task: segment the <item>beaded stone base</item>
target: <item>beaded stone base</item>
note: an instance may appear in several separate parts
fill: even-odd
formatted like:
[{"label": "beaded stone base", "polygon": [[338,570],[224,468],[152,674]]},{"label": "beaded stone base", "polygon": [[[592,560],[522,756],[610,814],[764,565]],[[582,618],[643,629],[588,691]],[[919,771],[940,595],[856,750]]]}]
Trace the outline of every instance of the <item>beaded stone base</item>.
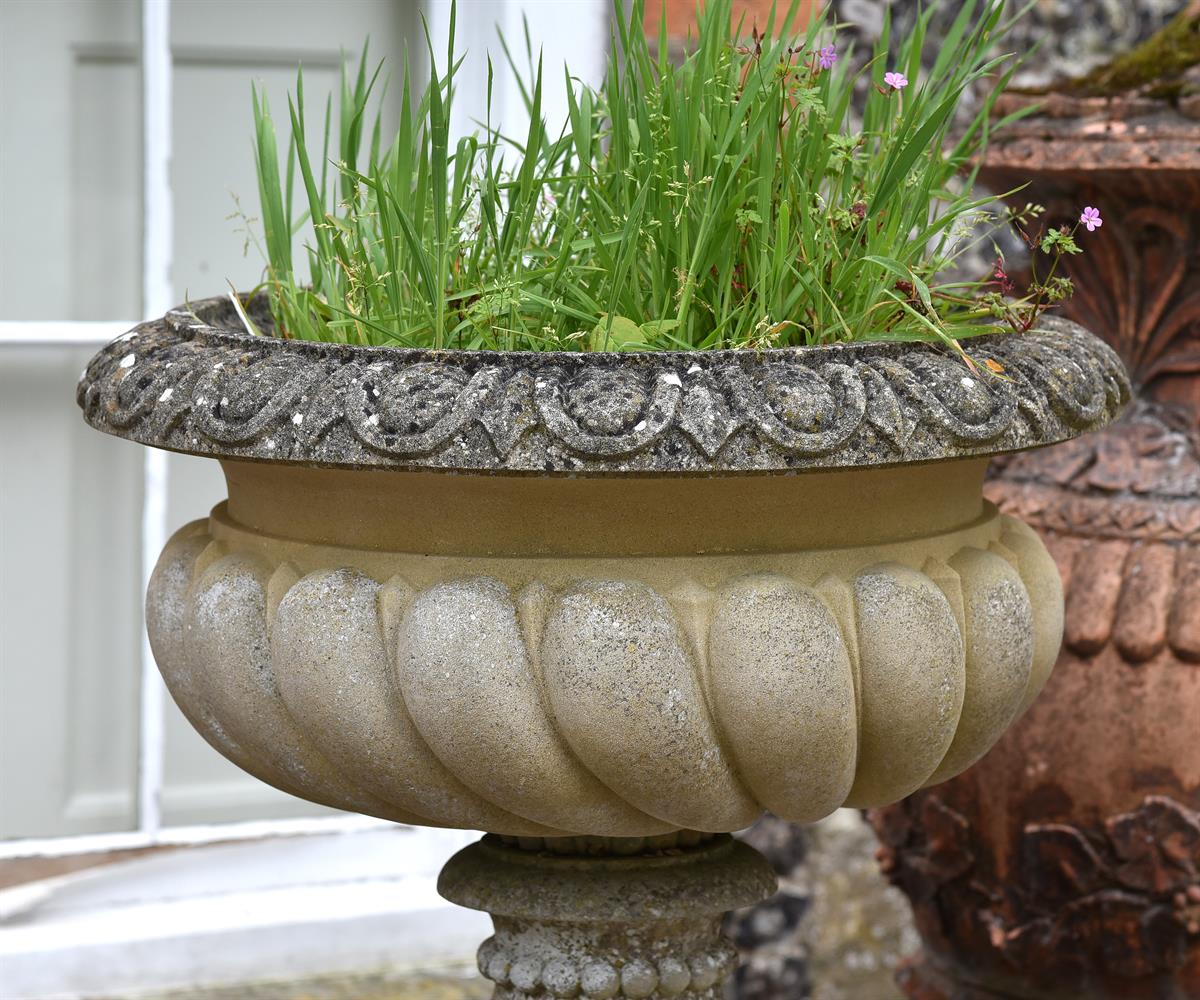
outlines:
[{"label": "beaded stone base", "polygon": [[452,902],[491,913],[496,933],[479,948],[479,971],[495,984],[494,1000],[545,1000],[549,998],[717,1000],[738,959],[735,947],[719,931],[723,912],[762,901],[775,890],[776,879],[767,861],[751,848],[727,835],[684,833],[653,838],[501,838],[490,835],[452,857],[441,874],[438,891]]}]

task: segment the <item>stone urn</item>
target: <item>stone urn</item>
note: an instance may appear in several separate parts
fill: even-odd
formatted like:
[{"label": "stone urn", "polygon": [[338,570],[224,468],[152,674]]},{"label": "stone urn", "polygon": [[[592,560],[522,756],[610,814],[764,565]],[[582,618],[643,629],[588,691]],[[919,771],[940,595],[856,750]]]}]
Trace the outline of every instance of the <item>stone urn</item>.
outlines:
[{"label": "stone urn", "polygon": [[[1126,371],[1113,352],[1077,325],[1056,319],[1026,337],[975,337],[968,348],[982,375],[935,345],[874,343],[762,352],[515,354],[363,348],[246,335],[230,301],[211,299],[136,328],[97,354],[81,379],[77,399],[92,426],[137,442],[221,460],[229,499],[170,539],[148,589],[147,622],[156,659],[178,705],[215,749],[263,780],[310,801],[405,823],[478,829],[487,835],[447,863],[439,887],[449,900],[491,913],[496,934],[481,946],[478,964],[500,998],[716,998],[737,957],[718,929],[723,912],[768,897],[775,878],[762,856],[730,836],[766,811],[802,823],[841,807],[885,804],[960,772],[984,754],[1041,689],[1058,653],[1064,616],[1058,571],[1034,532],[981,497],[988,457],[1058,442],[1107,424],[1129,399]],[[246,303],[260,329],[272,326],[263,301]]]},{"label": "stone urn", "polygon": [[1076,217],[1081,204],[1102,205],[1106,226],[1088,237],[1088,254],[1064,263],[1078,290],[1064,310],[1103,337],[1127,363],[1138,399],[1123,418],[1095,436],[999,461],[984,492],[1005,511],[1042,531],[1066,584],[1065,644],[1055,673],[1039,701],[984,760],[956,779],[873,814],[885,868],[912,901],[924,948],[900,973],[907,994],[917,1000],[1075,999],[1184,1000],[1200,996],[1200,94],[1173,103],[1149,92],[1108,97],[1061,94],[1004,97],[1004,112],[1038,100],[1043,110],[1002,133],[989,148],[980,178],[998,191],[1032,179],[1012,200],[1043,202],[1053,225]]}]

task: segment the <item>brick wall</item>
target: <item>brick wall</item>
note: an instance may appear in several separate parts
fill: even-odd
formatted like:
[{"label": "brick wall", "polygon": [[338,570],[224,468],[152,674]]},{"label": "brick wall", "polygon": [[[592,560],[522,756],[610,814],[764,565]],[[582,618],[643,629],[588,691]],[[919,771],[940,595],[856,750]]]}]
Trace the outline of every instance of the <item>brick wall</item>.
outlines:
[{"label": "brick wall", "polygon": [[[647,0],[645,15],[645,29],[649,35],[657,35],[662,11],[665,6],[667,15],[668,33],[672,39],[683,39],[694,25],[697,0]],[[772,4],[776,2],[777,18],[782,18],[792,0],[733,0],[733,19],[735,24],[744,15],[744,23],[747,34],[755,24],[765,27],[770,15]],[[798,29],[804,25],[818,6],[818,0],[801,0],[797,10],[796,25]]]}]

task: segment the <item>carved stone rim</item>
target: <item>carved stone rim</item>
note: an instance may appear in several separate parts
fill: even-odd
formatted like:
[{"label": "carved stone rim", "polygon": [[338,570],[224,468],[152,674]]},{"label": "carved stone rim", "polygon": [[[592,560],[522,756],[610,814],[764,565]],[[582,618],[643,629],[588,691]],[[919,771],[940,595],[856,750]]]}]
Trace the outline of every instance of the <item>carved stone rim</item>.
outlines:
[{"label": "carved stone rim", "polygon": [[[579,475],[785,472],[904,464],[985,456],[1052,444],[1104,425],[1116,416],[1131,396],[1128,377],[1115,352],[1079,326],[1053,317],[1031,334],[981,336],[964,343],[982,373],[998,364],[1004,376],[974,374],[946,349],[927,343],[863,342],[791,349],[641,353],[506,352],[380,348],[288,340],[247,334],[230,301],[218,298],[201,301],[133,329],[97,353],[81,377],[76,397],[92,427],[141,443],[196,455],[341,467]],[[262,297],[247,303],[256,325],[271,325]]]}]

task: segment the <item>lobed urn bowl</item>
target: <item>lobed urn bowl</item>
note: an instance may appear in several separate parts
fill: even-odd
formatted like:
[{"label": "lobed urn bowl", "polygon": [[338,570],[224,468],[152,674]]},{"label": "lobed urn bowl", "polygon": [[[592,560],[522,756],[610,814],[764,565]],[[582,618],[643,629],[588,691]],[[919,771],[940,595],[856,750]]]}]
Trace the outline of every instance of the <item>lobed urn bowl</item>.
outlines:
[{"label": "lobed urn bowl", "polygon": [[[498,932],[479,952],[498,997],[715,997],[734,960],[716,925],[723,911],[769,895],[774,877],[759,855],[728,837],[764,812],[807,823],[843,806],[881,806],[959,773],[981,757],[1038,693],[1057,657],[1063,626],[1062,584],[1038,536],[981,497],[988,457],[1062,441],[1110,422],[1130,397],[1126,373],[1113,351],[1075,324],[1049,318],[1032,334],[971,339],[977,372],[935,345],[874,343],[756,352],[538,354],[378,349],[247,336],[230,302],[214,298],[138,327],[99,352],[82,377],[77,398],[92,426],[140,443],[221,460],[230,496],[206,518],[181,528],[163,551],[146,600],[154,656],[178,705],[216,750],[265,781],[302,798],[399,822],[479,829],[490,835],[452,860],[441,879],[444,895],[492,913]],[[259,298],[246,304],[260,328],[272,323]]]}]

